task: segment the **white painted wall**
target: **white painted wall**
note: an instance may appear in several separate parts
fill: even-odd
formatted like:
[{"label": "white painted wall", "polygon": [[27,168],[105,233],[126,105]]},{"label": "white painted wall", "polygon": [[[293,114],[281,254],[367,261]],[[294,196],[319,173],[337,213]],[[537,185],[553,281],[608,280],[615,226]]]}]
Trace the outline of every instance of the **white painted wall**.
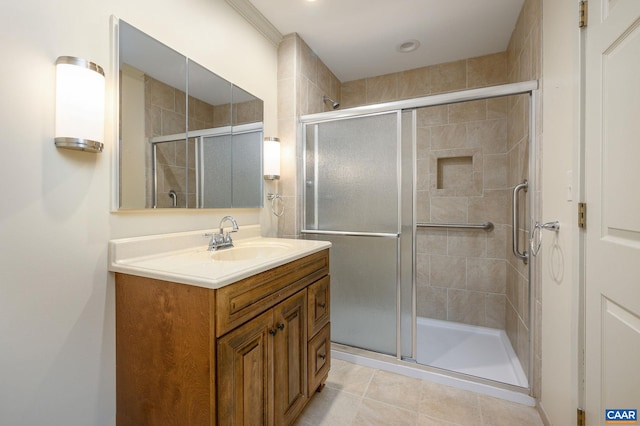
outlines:
[{"label": "white painted wall", "polygon": [[[577,26],[577,0],[543,0],[543,103],[542,214],[545,221],[560,220],[561,226],[557,242],[551,232],[545,232],[545,240],[542,251],[542,389],[541,406],[553,426],[575,424],[579,393],[578,366],[578,348],[579,290],[577,268],[577,204],[579,197],[577,181],[579,174],[578,154],[580,131],[579,51],[580,47],[580,31]],[[573,169],[573,203],[566,200],[566,173]],[[556,243],[555,251],[550,247]]]},{"label": "white painted wall", "polygon": [[2,181],[0,220],[0,425],[111,425],[115,423],[115,330],[113,276],[107,272],[107,241],[112,238],[215,227],[222,216],[232,212],[241,224],[256,223],[265,217],[264,209],[111,213],[113,135],[112,117],[108,114],[105,152],[100,155],[56,149],[53,142],[55,61],[61,55],[79,56],[94,61],[110,71],[110,14],[118,16],[263,99],[265,103],[265,134],[276,134],[276,80],[277,56],[276,49],[221,0],[110,0],[103,2],[80,0],[15,0],[4,4],[0,20],[0,50],[3,54],[0,89],[3,100],[0,104],[0,174]]}]

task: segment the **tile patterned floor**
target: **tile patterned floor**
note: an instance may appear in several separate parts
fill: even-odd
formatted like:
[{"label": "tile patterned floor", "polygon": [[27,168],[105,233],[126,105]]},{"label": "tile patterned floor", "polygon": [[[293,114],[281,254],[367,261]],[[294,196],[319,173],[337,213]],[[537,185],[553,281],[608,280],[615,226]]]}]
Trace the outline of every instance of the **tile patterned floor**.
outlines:
[{"label": "tile patterned floor", "polygon": [[350,363],[345,361],[332,359],[332,367],[325,389],[320,393],[316,393],[296,423],[296,426],[365,426],[385,425],[432,426],[436,425],[449,426],[455,425],[466,426],[543,426],[540,416],[534,408],[447,386],[424,381]]}]

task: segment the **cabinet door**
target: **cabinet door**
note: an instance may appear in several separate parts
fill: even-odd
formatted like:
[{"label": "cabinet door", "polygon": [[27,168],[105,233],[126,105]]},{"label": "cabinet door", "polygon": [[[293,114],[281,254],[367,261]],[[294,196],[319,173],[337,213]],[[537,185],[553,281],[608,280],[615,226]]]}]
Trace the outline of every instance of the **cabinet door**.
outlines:
[{"label": "cabinet door", "polygon": [[232,331],[218,340],[218,362],[217,366],[218,378],[218,425],[273,425],[274,390],[273,383],[273,342],[275,330],[273,323],[273,312],[270,310]]},{"label": "cabinet door", "polygon": [[277,391],[275,397],[275,420],[277,425],[291,425],[306,403],[307,395],[307,330],[306,319],[307,293],[306,288],[273,308],[274,318],[277,331],[275,338],[275,387]]}]

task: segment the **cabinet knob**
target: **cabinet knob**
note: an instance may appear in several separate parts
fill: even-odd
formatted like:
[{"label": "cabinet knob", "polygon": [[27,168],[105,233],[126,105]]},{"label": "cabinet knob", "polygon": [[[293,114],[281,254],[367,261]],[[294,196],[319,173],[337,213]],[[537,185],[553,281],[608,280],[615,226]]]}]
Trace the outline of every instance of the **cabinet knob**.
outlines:
[{"label": "cabinet knob", "polygon": [[318,354],[318,357],[324,360],[325,358],[326,360],[326,354]]},{"label": "cabinet knob", "polygon": [[275,336],[277,332],[277,330],[275,329],[271,329],[269,330],[269,334],[271,334],[273,336]]},{"label": "cabinet knob", "polygon": [[324,308],[326,307],[326,303],[318,303],[318,305],[320,308]]},{"label": "cabinet knob", "polygon": [[283,323],[281,323],[277,325],[277,328],[280,330],[284,330],[285,326]]}]

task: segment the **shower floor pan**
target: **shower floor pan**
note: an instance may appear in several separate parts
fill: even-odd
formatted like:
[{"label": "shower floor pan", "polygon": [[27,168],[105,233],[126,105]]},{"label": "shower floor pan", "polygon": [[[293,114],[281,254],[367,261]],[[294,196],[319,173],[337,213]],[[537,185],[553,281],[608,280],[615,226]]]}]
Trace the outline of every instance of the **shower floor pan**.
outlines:
[{"label": "shower floor pan", "polygon": [[527,378],[504,330],[475,326],[447,321],[437,320],[419,317],[417,321],[417,363],[470,375],[522,387],[528,387]]}]

